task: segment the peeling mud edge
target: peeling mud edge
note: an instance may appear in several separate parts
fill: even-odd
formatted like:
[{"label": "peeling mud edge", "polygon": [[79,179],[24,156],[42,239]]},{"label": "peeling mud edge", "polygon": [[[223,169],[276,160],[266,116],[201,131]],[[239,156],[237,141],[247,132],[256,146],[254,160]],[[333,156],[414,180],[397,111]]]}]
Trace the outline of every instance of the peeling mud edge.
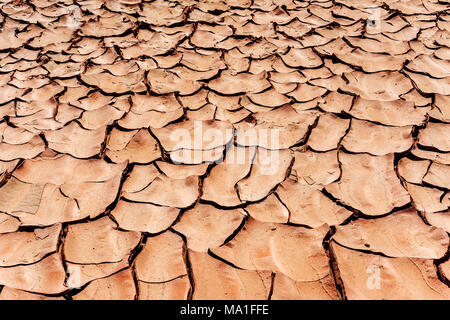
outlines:
[{"label": "peeling mud edge", "polygon": [[271,282],[269,291],[268,295],[267,300],[272,300],[272,298],[274,287],[276,273],[274,272],[272,272],[271,277]]},{"label": "peeling mud edge", "polygon": [[435,267],[437,276],[440,281],[450,288],[450,279],[447,279],[443,273],[442,269],[440,267],[441,264],[445,262],[449,261],[450,257],[450,243],[446,253],[442,258],[434,260],[433,263]]},{"label": "peeling mud edge", "polygon": [[193,274],[192,266],[190,260],[189,254],[189,250],[187,244],[187,240],[186,236],[179,232],[171,228],[170,227],[170,231],[176,234],[182,238],[183,242],[183,259],[186,267],[188,279],[189,279],[190,286],[186,299],[187,301],[192,300],[193,300],[193,296],[195,289],[195,282]]},{"label": "peeling mud edge", "polygon": [[346,295],[343,281],[341,277],[336,258],[335,254],[330,244],[332,236],[336,233],[336,228],[330,225],[330,228],[323,240],[322,245],[325,251],[325,253],[328,257],[332,277],[338,293],[340,300],[348,300]]}]

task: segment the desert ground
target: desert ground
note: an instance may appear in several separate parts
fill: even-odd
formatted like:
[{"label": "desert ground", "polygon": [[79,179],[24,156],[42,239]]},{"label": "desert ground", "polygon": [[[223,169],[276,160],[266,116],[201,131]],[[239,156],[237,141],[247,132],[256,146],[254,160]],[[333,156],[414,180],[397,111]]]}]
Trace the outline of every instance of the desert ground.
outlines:
[{"label": "desert ground", "polygon": [[242,300],[450,299],[450,2],[430,0],[326,0],[306,1],[284,0],[84,0],[0,0],[0,299],[43,299]]}]

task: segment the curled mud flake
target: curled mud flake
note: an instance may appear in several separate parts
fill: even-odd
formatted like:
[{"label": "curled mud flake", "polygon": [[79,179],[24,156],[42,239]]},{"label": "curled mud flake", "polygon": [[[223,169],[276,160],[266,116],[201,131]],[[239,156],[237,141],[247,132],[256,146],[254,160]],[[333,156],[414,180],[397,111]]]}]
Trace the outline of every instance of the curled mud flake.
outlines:
[{"label": "curled mud flake", "polygon": [[83,110],[73,107],[65,103],[61,103],[58,107],[58,110],[55,116],[55,120],[60,123],[64,125],[65,125],[72,121],[73,120],[80,118],[82,116]]},{"label": "curled mud flake", "polygon": [[163,174],[157,176],[148,184],[143,186],[145,188],[132,192],[125,191],[123,195],[126,199],[133,201],[150,203],[163,206],[182,208],[188,207],[196,201],[199,195],[199,178],[196,176],[189,176],[183,179],[173,179]]},{"label": "curled mud flake", "polygon": [[400,176],[408,182],[417,184],[421,184],[424,177],[429,169],[430,161],[422,160],[411,160],[407,158],[401,158],[398,163],[398,172]]},{"label": "curled mud flake", "polygon": [[35,157],[41,153],[45,150],[45,144],[41,137],[35,135],[32,139],[25,143],[21,144],[11,144],[4,142],[4,141],[0,143],[0,161],[10,161],[18,159],[30,159]]},{"label": "curled mud flake", "polygon": [[93,218],[104,212],[109,205],[114,202],[115,199],[119,190],[121,177],[122,176],[118,175],[117,176],[104,182],[89,182],[77,184],[63,184],[60,189],[62,193],[71,199],[75,199],[80,212],[80,218],[89,216],[89,217]]},{"label": "curled mud flake", "polygon": [[81,109],[88,111],[96,110],[105,106],[112,102],[112,97],[105,95],[98,91],[96,91],[89,93],[89,88],[82,86],[76,87],[68,88],[66,92],[61,96],[60,101],[64,103],[69,103],[74,106]]},{"label": "curled mud flake", "polygon": [[326,186],[326,190],[330,193],[338,200],[364,213],[364,214],[373,216],[386,214],[397,207],[402,207],[411,201],[409,195],[402,186],[394,170],[393,165],[394,156],[391,153],[383,156],[373,156],[365,154],[350,154],[339,152],[339,160],[341,164],[342,175],[340,180]]},{"label": "curled mud flake", "polygon": [[162,147],[167,151],[175,151],[180,149],[195,150],[210,150],[221,146],[225,146],[232,138],[233,134],[232,129],[232,125],[228,122],[209,120],[205,121],[191,120],[171,124],[161,129],[153,129],[152,131],[161,143]]},{"label": "curled mud flake", "polygon": [[437,163],[432,163],[426,175],[424,176],[423,181],[432,185],[450,190],[450,182],[448,178],[450,175],[450,166]]},{"label": "curled mud flake", "polygon": [[121,174],[126,165],[125,163],[117,164],[111,164],[99,159],[89,159],[85,160],[77,159],[67,155],[56,154],[47,158],[43,156],[24,161],[21,167],[14,171],[14,176],[18,179],[25,182],[33,184],[48,183],[59,185],[67,183],[100,182],[109,180]]},{"label": "curled mud flake", "polygon": [[4,185],[0,189],[0,199],[3,201],[0,201],[0,210],[7,213],[14,213],[19,211],[26,212],[31,214],[35,214],[38,210],[45,186],[41,184],[30,184],[22,182],[16,178],[12,178]]},{"label": "curled mud flake", "polygon": [[125,112],[121,110],[117,110],[117,109],[109,105],[108,105],[92,111],[84,111],[79,121],[82,126],[86,129],[93,130],[104,127],[106,125],[111,125],[114,121],[119,119],[123,116]]},{"label": "curled mud flake", "polygon": [[194,80],[184,79],[178,76],[176,73],[169,71],[157,69],[153,69],[148,72],[147,78],[151,86],[152,90],[158,94],[166,94],[170,93],[177,92],[183,95],[187,95],[192,94],[201,88],[202,84],[199,82]]},{"label": "curled mud flake", "polygon": [[345,64],[331,60],[332,59],[324,59],[325,63],[324,61],[325,67],[327,67],[333,74],[337,75],[342,76],[343,73],[352,72],[353,70],[351,67]]},{"label": "curled mud flake", "polygon": [[134,72],[131,72],[125,75],[120,76],[116,76],[112,74],[107,70],[101,67],[92,67],[87,69],[85,73],[81,74],[81,79],[88,84],[96,87],[107,93],[115,94],[119,93],[124,93],[135,90],[140,91],[145,90],[145,87],[143,87],[144,71],[140,69]]},{"label": "curled mud flake", "polygon": [[11,161],[0,161],[0,179],[6,174],[11,173],[14,171],[19,162],[19,160],[15,160]]},{"label": "curled mud flake", "polygon": [[443,78],[450,77],[450,63],[448,60],[444,60],[438,59],[428,55],[420,55],[406,65],[407,68],[413,71],[420,73],[425,73],[434,78]]},{"label": "curled mud flake", "polygon": [[160,175],[160,171],[154,165],[150,164],[151,165],[135,165],[132,170],[129,174],[122,187],[122,191],[132,193],[138,192],[142,190],[150,184],[154,179]]},{"label": "curled mud flake", "polygon": [[214,120],[215,114],[217,107],[211,104],[208,104],[196,110],[187,110],[186,115],[187,118],[191,120],[201,121]]},{"label": "curled mud flake", "polygon": [[305,83],[303,84],[298,84],[295,90],[292,91],[287,94],[288,95],[294,98],[296,101],[301,102],[306,102],[316,98],[324,95],[327,91],[327,89],[317,86],[312,85]]},{"label": "curled mud flake", "polygon": [[5,268],[0,268],[0,283],[11,288],[44,294],[58,294],[63,292],[68,289],[64,285],[64,281],[66,275],[60,255],[57,253],[53,253],[40,261],[29,265],[21,265]]},{"label": "curled mud flake", "polygon": [[438,94],[435,94],[435,97],[434,106],[428,113],[431,117],[448,123],[450,122],[450,97]]},{"label": "curled mud flake", "polygon": [[240,96],[231,96],[221,95],[216,93],[212,91],[208,91],[207,99],[210,103],[214,105],[220,109],[224,109],[232,111],[237,110],[241,108],[240,101]]},{"label": "curled mud flake", "polygon": [[117,262],[112,262],[93,264],[81,264],[73,263],[66,261],[65,262],[68,275],[66,281],[66,286],[72,289],[78,289],[82,287],[86,284],[98,279],[102,279],[107,277],[129,266],[128,257],[127,257]]},{"label": "curled mud flake", "polygon": [[4,128],[0,129],[2,133],[2,142],[5,143],[15,145],[25,144],[31,140],[36,136],[34,133],[27,130],[26,129],[9,127],[10,126],[5,125]]},{"label": "curled mud flake", "polygon": [[[212,257],[206,253],[202,253],[189,251],[189,255],[191,263],[195,287],[193,298],[195,300],[214,300],[218,299],[227,300],[266,300],[269,294],[271,279],[271,272],[263,271],[240,270],[232,267]],[[204,276],[205,272],[209,276]]]},{"label": "curled mud flake", "polygon": [[318,116],[318,112],[314,111],[296,111],[289,104],[285,106],[265,112],[255,112],[253,116],[257,124],[245,121],[235,124],[236,132],[236,143],[245,146],[257,146],[271,150],[286,149],[304,141],[309,129],[313,124]]},{"label": "curled mud flake", "polygon": [[255,94],[248,94],[249,99],[253,102],[260,105],[268,107],[279,107],[286,104],[286,103],[290,102],[290,99],[274,90],[275,89],[270,89],[270,90]]},{"label": "curled mud flake", "polygon": [[401,55],[406,53],[411,49],[407,41],[397,41],[393,40],[389,41],[389,38],[383,36],[379,36],[380,40],[370,37],[371,38],[361,37],[346,37],[347,41],[349,42],[352,47],[356,47],[361,49],[367,52],[376,53],[386,54],[391,55]]},{"label": "curled mud flake", "polygon": [[[107,145],[107,149],[105,154],[115,163],[121,163],[127,161],[130,163],[148,163],[160,158],[161,154],[159,146],[156,140],[150,135],[149,131],[145,129],[141,129],[131,138],[123,149],[119,150],[109,150],[109,145]],[[121,133],[118,131],[113,131],[117,134]]]},{"label": "curled mud flake", "polygon": [[128,256],[140,240],[140,234],[137,232],[128,232],[118,230],[114,222],[107,217],[103,217],[95,221],[69,225],[64,245],[64,252],[66,260],[74,263],[89,264],[94,264],[110,262],[117,262]]},{"label": "curled mud flake", "polygon": [[280,25],[279,24],[276,28],[278,32],[281,32],[289,36],[296,38],[301,37],[308,33],[311,29],[310,25],[306,23],[304,23],[297,19],[293,19],[292,21],[286,24]]},{"label": "curled mud flake", "polygon": [[330,91],[336,91],[341,88],[345,86],[345,82],[340,76],[336,75],[325,78],[321,78],[313,79],[309,80],[309,83],[314,84],[312,85],[327,89]]},{"label": "curled mud flake", "polygon": [[76,122],[71,122],[70,124],[58,130],[53,130],[45,132],[45,137],[48,143],[48,147],[60,153],[67,153],[78,158],[89,158],[99,153],[101,149],[101,145],[104,140],[106,128],[104,126],[94,130],[85,130]]},{"label": "curled mud flake", "polygon": [[221,121],[227,121],[232,123],[235,124],[240,122],[246,118],[251,114],[251,112],[244,108],[243,108],[236,110],[230,111],[225,109],[219,108],[217,108],[215,114],[215,119]]},{"label": "curled mud flake", "polygon": [[[287,85],[294,85],[298,83],[304,83],[307,81],[306,77],[302,75],[299,71],[293,70],[284,70],[284,66],[281,71],[278,71],[280,68],[276,71],[269,72],[270,76],[270,81],[275,88],[277,88],[276,85],[284,84]],[[284,92],[285,93],[287,93],[293,90],[294,89]],[[283,93],[279,90],[277,90],[278,92]]]},{"label": "curled mud flake", "polygon": [[183,9],[183,5],[173,5],[163,1],[157,1],[150,3],[145,3],[141,6],[142,10],[140,13],[139,21],[142,21],[152,25],[165,26],[176,24],[182,22],[184,18]]},{"label": "curled mud flake", "polygon": [[445,95],[450,95],[450,76],[443,78],[436,78],[427,76],[422,74],[404,71],[406,75],[407,74],[415,84],[421,92],[429,94],[434,93]]},{"label": "curled mud flake", "polygon": [[[409,149],[412,145],[414,141],[412,135],[412,126],[400,127],[393,127],[377,125],[370,122],[353,119],[350,125],[350,129],[343,139],[342,144],[349,152],[362,153],[364,152],[380,156],[392,153],[400,153]],[[389,144],[385,143],[389,140]]]},{"label": "curled mud flake", "polygon": [[98,37],[117,36],[123,34],[127,30],[132,28],[136,19],[128,15],[116,14],[110,13],[110,14],[98,17],[98,19],[94,20],[90,20],[83,24],[81,31],[83,35],[88,36]]},{"label": "curled mud flake", "polygon": [[271,298],[273,300],[339,300],[339,295],[333,279],[331,275],[327,275],[322,279],[314,281],[296,281],[281,273],[276,273],[273,285],[273,292]]},{"label": "curled mud flake", "polygon": [[379,255],[374,255],[344,248],[332,242],[332,250],[336,258],[337,266],[344,285],[347,298],[352,300],[359,299],[379,300],[384,299],[415,299],[422,300],[449,299],[450,295],[450,289],[438,279],[434,265],[432,260],[405,257],[403,258],[390,258]]},{"label": "curled mud flake", "polygon": [[256,152],[256,156],[251,168],[249,176],[241,180],[237,183],[237,187],[241,201],[258,201],[269,195],[270,191],[285,179],[288,174],[288,170],[292,162],[293,158],[292,152],[289,150],[269,150],[261,148],[258,148]]},{"label": "curled mud flake", "polygon": [[11,267],[17,265],[25,265],[32,264],[40,260],[49,253],[56,252],[58,240],[61,230],[61,224],[56,225],[48,228],[40,229],[36,229],[32,232],[14,232],[0,235],[0,250],[1,254],[0,267]]},{"label": "curled mud flake", "polygon": [[148,203],[136,203],[120,200],[111,213],[122,229],[133,231],[153,233],[157,233],[169,228],[178,216],[180,210],[176,208],[155,205]]},{"label": "curled mud flake", "polygon": [[26,101],[30,102],[34,101],[41,102],[47,101],[59,93],[61,93],[64,89],[64,87],[54,82],[53,82],[49,84],[41,87],[32,89],[32,90],[23,96],[21,98]]},{"label": "curled mud flake", "polygon": [[199,72],[203,71],[207,71],[221,69],[225,69],[225,63],[221,60],[221,56],[220,52],[213,52],[210,54],[200,54],[193,51],[185,51],[182,55],[181,63],[187,67]]},{"label": "curled mud flake", "polygon": [[445,124],[441,123],[435,123],[429,122],[425,128],[419,132],[419,144],[428,147],[432,147],[441,151],[448,152],[450,151],[450,125]]},{"label": "curled mud flake", "polygon": [[205,174],[208,167],[208,164],[190,165],[184,165],[172,164],[167,162],[161,161],[156,161],[155,163],[157,166],[164,174],[173,179],[184,179],[190,176],[201,176]]},{"label": "curled mud flake", "polygon": [[241,73],[234,75],[230,73],[222,72],[221,77],[211,80],[208,84],[209,88],[215,91],[223,94],[230,95],[249,92],[252,93],[257,93],[261,92],[270,87],[270,84],[267,80],[266,73],[264,72],[255,75],[247,73]]},{"label": "curled mud flake", "polygon": [[327,94],[319,104],[320,108],[328,112],[336,113],[345,112],[349,112],[352,106],[353,97],[350,95],[337,92],[332,92]]},{"label": "curled mud flake", "polygon": [[[309,229],[278,224],[259,222],[251,218],[246,223],[243,229],[228,243],[220,247],[210,250],[216,255],[240,268],[251,270],[270,270],[274,272],[280,272],[297,281],[316,281],[321,279],[330,273],[328,259],[322,246],[323,239],[329,228],[325,225],[315,229]],[[295,251],[291,249],[294,244],[297,249]]]},{"label": "curled mud flake", "polygon": [[63,297],[47,296],[33,293],[8,287],[3,287],[3,288],[0,294],[0,300],[65,300]]},{"label": "curled mud flake", "polygon": [[227,238],[233,234],[240,226],[246,214],[242,209],[234,209],[228,210],[218,209],[210,205],[199,203],[195,207],[184,212],[180,220],[175,224],[173,228],[187,237],[187,245],[189,249],[199,252],[206,252],[211,248],[216,248],[223,244]]},{"label": "curled mud flake", "polygon": [[450,212],[448,209],[447,211],[439,212],[431,213],[433,212],[425,212],[424,216],[425,216],[426,221],[433,226],[441,228],[447,232],[448,233],[450,233]]},{"label": "curled mud flake", "polygon": [[79,293],[73,296],[73,300],[133,300],[136,295],[136,289],[132,273],[130,269],[126,269],[122,271],[105,278],[95,280],[90,283]]},{"label": "curled mud flake", "polygon": [[287,179],[278,187],[276,191],[280,198],[289,210],[290,214],[289,222],[297,224],[306,225],[316,229],[325,223],[329,225],[338,225],[344,221],[354,213],[338,205],[324,195],[317,187],[306,184],[302,184],[291,179]]},{"label": "curled mud flake", "polygon": [[[48,226],[56,223],[76,220],[86,217],[81,215],[75,199],[67,197],[62,194],[58,186],[49,184],[44,185],[22,184],[13,182],[1,189],[5,192],[12,191],[16,196],[12,202],[6,202],[5,205],[10,206],[4,209],[4,211],[16,217],[20,220],[22,225],[35,226]],[[19,195],[20,191],[24,193]]]},{"label": "curled mud flake", "polygon": [[353,93],[359,95],[363,98],[368,100],[389,101],[395,101],[403,94],[413,89],[411,81],[401,73],[397,72],[380,72],[367,74],[357,71],[344,74],[348,82],[342,89]]},{"label": "curled mud flake", "polygon": [[366,100],[359,97],[357,97],[349,113],[356,118],[380,123],[385,125],[396,126],[421,125],[425,120],[426,114],[430,108],[416,107],[414,102],[399,100],[389,102],[385,101]]},{"label": "curled mud flake", "polygon": [[[378,219],[363,220],[359,219],[343,226],[336,226],[337,232],[332,236],[336,242],[345,247],[360,250],[368,250],[378,253],[382,253],[390,257],[404,257],[430,259],[438,259],[444,256],[447,251],[449,240],[447,233],[440,228],[433,227],[426,225],[420,217],[416,210],[410,208]],[[408,225],[408,228],[398,228],[402,225]]]},{"label": "curled mud flake", "polygon": [[172,111],[165,112],[161,112],[153,110],[138,112],[132,110],[126,114],[123,118],[118,121],[118,124],[122,127],[128,129],[135,129],[151,127],[152,128],[160,128],[164,127],[168,124],[182,117],[184,113],[183,112],[183,108],[180,107]]},{"label": "curled mud flake", "polygon": [[[199,109],[207,104],[208,104],[208,96],[211,92],[204,88],[199,91],[193,94],[194,95],[183,96],[179,96],[177,100],[174,96],[174,100],[178,103],[179,100],[182,106],[191,110],[195,110]],[[168,96],[163,96],[166,97]]]},{"label": "curled mud flake", "polygon": [[0,234],[7,233],[9,233],[17,231],[21,224],[20,220],[19,219],[15,217],[2,212],[0,212]]},{"label": "curled mud flake", "polygon": [[187,274],[187,270],[184,260],[184,243],[181,237],[173,232],[168,231],[154,237],[148,238],[142,250],[135,259],[136,278],[141,282],[154,283],[160,283],[169,281],[178,278]]},{"label": "curled mud flake", "polygon": [[450,195],[444,191],[438,189],[420,186],[413,184],[407,183],[407,189],[412,199],[417,210],[424,212],[429,213],[437,212],[447,210],[450,206]]},{"label": "curled mud flake", "polygon": [[253,203],[246,206],[246,210],[251,217],[257,220],[262,222],[281,223],[287,223],[289,219],[290,212],[286,207],[274,194],[270,194],[268,197],[260,202]]},{"label": "curled mud flake", "polygon": [[204,48],[214,48],[220,42],[226,39],[227,37],[228,36],[213,33],[209,31],[198,29],[192,34],[191,39],[191,43],[197,47]]},{"label": "curled mud flake", "polygon": [[337,180],[340,176],[341,171],[338,162],[338,156],[337,151],[331,151],[322,153],[318,153],[310,151],[297,152],[297,151],[294,153],[295,157],[295,161],[292,167],[291,172],[295,179],[302,184],[309,185],[315,185],[319,188]]},{"label": "curled mud flake", "polygon": [[149,283],[141,281],[138,281],[138,287],[139,291],[138,300],[187,300],[189,292],[191,291],[191,287],[189,279],[187,275],[186,275],[167,282],[155,283]]},{"label": "curled mud flake", "polygon": [[344,136],[349,126],[350,122],[348,119],[342,119],[332,114],[327,113],[320,116],[317,124],[312,130],[307,143],[313,150],[320,151],[326,151],[336,149],[343,136]]},{"label": "curled mud flake", "polygon": [[116,128],[113,128],[108,137],[107,147],[108,151],[120,151],[126,147],[130,141],[136,134],[139,130],[123,131]]},{"label": "curled mud flake", "polygon": [[[2,104],[2,106],[0,106],[0,115],[2,118],[6,116],[15,116],[15,102],[13,101],[9,101],[11,102],[6,102],[6,104]],[[1,100],[1,95],[0,98]]]},{"label": "curled mud flake", "polygon": [[238,74],[238,73],[247,71],[249,69],[250,61],[248,57],[242,53],[236,48],[232,48],[234,49],[224,52],[224,61],[227,67],[233,75],[234,74]]},{"label": "curled mud flake", "polygon": [[49,61],[44,65],[45,69],[49,71],[49,76],[52,77],[72,77],[81,74],[84,70],[84,66],[80,63],[69,62],[65,63],[57,64],[57,63],[53,61]]},{"label": "curled mud flake", "polygon": [[287,66],[297,68],[297,67],[308,68],[314,68],[320,66],[322,62],[321,58],[317,55],[314,52],[311,48],[301,49],[291,48],[285,55],[281,55],[281,58]]},{"label": "curled mud flake", "polygon": [[440,271],[447,280],[450,280],[450,262],[448,259],[447,261],[439,265],[439,267],[438,267]]},{"label": "curled mud flake", "polygon": [[370,72],[370,73],[382,71],[398,71],[402,69],[403,65],[407,58],[405,55],[400,55],[396,56],[374,53],[366,52],[360,49],[356,49],[350,53],[340,54],[335,55],[341,60],[346,63],[353,65],[359,66],[366,72]]},{"label": "curled mud flake", "polygon": [[236,185],[239,181],[247,176],[251,168],[255,154],[256,148],[253,147],[245,148],[232,145],[226,154],[224,161],[214,166],[207,177],[203,181],[203,192],[201,198],[208,201],[212,201],[222,206],[234,206],[239,205],[242,203],[237,193]]},{"label": "curled mud flake", "polygon": [[434,162],[447,165],[450,165],[450,153],[444,153],[436,151],[424,150],[417,147],[415,147],[410,151],[413,155],[423,159],[428,159],[433,161]]}]

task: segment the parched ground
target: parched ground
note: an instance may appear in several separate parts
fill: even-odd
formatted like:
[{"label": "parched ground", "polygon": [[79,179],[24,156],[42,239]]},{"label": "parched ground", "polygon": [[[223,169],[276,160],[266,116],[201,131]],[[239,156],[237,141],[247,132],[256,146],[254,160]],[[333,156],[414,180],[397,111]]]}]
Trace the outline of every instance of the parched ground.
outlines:
[{"label": "parched ground", "polygon": [[39,0],[17,1],[0,0],[0,299],[450,299],[450,61],[450,5],[447,1],[271,0],[148,1],[132,0]]}]

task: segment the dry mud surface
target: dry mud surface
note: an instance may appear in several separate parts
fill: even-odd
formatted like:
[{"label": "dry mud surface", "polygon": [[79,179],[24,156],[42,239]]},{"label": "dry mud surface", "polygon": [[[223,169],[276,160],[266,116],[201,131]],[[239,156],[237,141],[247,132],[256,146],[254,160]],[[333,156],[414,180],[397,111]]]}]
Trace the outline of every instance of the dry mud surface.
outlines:
[{"label": "dry mud surface", "polygon": [[450,229],[450,9],[447,1],[378,1],[212,0],[208,1],[72,0],[0,1],[0,299],[450,299],[449,233]]}]

